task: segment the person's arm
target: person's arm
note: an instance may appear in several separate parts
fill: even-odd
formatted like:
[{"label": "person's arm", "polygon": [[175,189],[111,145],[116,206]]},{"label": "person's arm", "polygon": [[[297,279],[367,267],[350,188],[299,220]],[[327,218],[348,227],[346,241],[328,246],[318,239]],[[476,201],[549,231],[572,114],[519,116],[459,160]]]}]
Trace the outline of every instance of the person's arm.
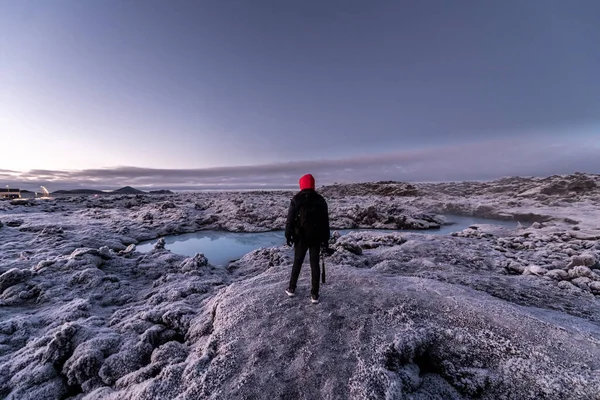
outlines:
[{"label": "person's arm", "polygon": [[290,200],[290,205],[288,209],[287,222],[286,220],[285,236],[289,246],[291,241],[293,243],[295,229],[296,209],[294,199]]},{"label": "person's arm", "polygon": [[322,239],[323,237],[323,243],[327,248],[330,237],[330,228],[328,210],[327,202],[324,199],[323,203],[324,209],[324,219],[323,230],[324,228]]}]

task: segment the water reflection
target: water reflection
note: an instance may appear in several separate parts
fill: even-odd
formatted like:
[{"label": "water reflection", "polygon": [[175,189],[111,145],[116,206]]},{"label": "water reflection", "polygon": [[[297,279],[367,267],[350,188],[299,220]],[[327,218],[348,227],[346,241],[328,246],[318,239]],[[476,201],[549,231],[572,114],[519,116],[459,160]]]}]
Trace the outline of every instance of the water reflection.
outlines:
[{"label": "water reflection", "polygon": [[[258,233],[237,233],[217,231],[202,231],[194,233],[178,235],[165,236],[166,248],[175,253],[188,256],[192,256],[198,253],[203,253],[213,265],[221,266],[226,265],[231,261],[240,257],[258,248],[278,246],[285,243],[284,231],[277,231]],[[144,243],[137,246],[138,251],[144,252],[152,250],[155,240],[148,243]]]}]

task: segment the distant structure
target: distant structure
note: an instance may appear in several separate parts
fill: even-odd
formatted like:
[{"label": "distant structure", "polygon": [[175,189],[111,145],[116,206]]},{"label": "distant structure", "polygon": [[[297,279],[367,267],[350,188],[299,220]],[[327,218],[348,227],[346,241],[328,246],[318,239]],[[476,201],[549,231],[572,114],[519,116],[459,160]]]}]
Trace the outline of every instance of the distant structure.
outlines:
[{"label": "distant structure", "polygon": [[43,186],[41,186],[42,196],[45,197],[49,197],[50,195],[49,191]]},{"label": "distant structure", "polygon": [[5,188],[0,188],[0,198],[6,199],[10,199],[21,198],[21,193],[20,189],[14,188],[9,188],[8,186]]}]

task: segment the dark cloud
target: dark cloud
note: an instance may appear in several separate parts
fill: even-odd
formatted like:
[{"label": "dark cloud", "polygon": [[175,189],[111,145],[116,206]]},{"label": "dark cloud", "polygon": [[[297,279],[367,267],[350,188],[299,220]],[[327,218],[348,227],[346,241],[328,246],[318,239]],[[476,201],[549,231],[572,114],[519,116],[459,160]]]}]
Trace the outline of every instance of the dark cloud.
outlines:
[{"label": "dark cloud", "polygon": [[[600,0],[398,1],[312,0],[294,1],[148,1],[37,2],[1,1],[0,46],[4,58],[0,72],[0,120],[9,122],[2,132],[15,131],[0,147],[22,143],[20,157],[30,157],[28,165],[40,165],[39,153],[52,145],[62,153],[62,142],[77,150],[70,165],[77,169],[92,165],[140,165],[173,166],[269,164],[263,167],[171,172],[154,170],[157,179],[195,179],[230,175],[270,174],[273,167],[295,172],[304,164],[272,166],[273,161],[347,157],[426,147],[433,143],[443,146],[497,138],[520,138],[541,133],[545,138],[579,136],[581,127],[600,125],[600,50]],[[124,180],[139,176],[139,170],[121,168],[111,171],[90,171],[86,173]],[[323,161],[311,165],[318,169],[336,168],[340,163]],[[46,166],[63,165],[65,155],[53,159],[45,158]],[[356,159],[354,165],[379,164],[382,160]],[[392,162],[415,163],[398,155]],[[55,177],[46,170],[33,175]]]},{"label": "dark cloud", "polygon": [[105,169],[91,169],[76,171],[33,170],[26,173],[14,174],[4,179],[11,185],[19,185],[23,188],[45,186],[52,190],[71,188],[89,188],[112,189],[128,185],[144,189],[203,190],[228,189],[296,189],[298,177],[306,173],[315,174],[319,185],[341,182],[352,182],[386,180],[413,181],[438,181],[491,179],[504,176],[523,175],[544,175],[580,172],[600,173],[600,164],[597,160],[598,149],[588,143],[553,142],[549,143],[527,140],[499,140],[460,146],[452,146],[398,153],[392,153],[361,157],[203,169],[160,169],[129,167],[125,166]]}]

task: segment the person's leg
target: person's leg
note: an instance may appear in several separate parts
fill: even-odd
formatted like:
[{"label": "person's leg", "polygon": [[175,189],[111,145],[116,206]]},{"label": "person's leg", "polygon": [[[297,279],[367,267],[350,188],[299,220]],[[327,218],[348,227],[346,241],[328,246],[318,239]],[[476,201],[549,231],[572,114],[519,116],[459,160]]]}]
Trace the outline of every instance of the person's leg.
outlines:
[{"label": "person's leg", "polygon": [[318,297],[319,293],[320,283],[320,273],[321,273],[319,264],[320,258],[320,245],[310,246],[310,253],[311,277],[311,294]]},{"label": "person's leg", "polygon": [[294,249],[294,261],[290,280],[289,287],[293,292],[296,288],[297,282],[300,274],[301,268],[305,258],[308,247],[300,243],[296,243]]}]

